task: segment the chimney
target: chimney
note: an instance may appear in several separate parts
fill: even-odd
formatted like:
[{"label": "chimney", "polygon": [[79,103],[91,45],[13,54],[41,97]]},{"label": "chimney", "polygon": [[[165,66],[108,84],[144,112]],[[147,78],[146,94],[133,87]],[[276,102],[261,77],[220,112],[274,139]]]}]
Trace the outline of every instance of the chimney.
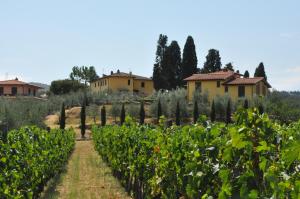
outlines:
[{"label": "chimney", "polygon": [[130,70],[129,75],[132,76],[132,72]]},{"label": "chimney", "polygon": [[15,80],[18,81],[18,78],[16,76]]},{"label": "chimney", "polygon": [[120,70],[118,68],[117,73],[120,73]]},{"label": "chimney", "polygon": [[111,75],[113,75],[113,71],[111,71]]}]

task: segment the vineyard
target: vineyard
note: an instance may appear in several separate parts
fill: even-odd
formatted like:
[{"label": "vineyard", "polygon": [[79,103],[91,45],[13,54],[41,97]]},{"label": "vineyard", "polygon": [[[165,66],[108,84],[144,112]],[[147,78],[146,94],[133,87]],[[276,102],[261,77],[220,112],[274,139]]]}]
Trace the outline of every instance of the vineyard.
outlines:
[{"label": "vineyard", "polygon": [[266,114],[259,114],[257,110],[239,110],[234,117],[234,123],[230,124],[202,122],[198,124],[187,126],[173,126],[168,128],[163,125],[154,126],[138,125],[127,118],[123,126],[93,127],[92,131],[95,147],[102,157],[111,167],[115,176],[119,179],[128,192],[135,198],[139,199],[146,198],[263,198],[300,198],[300,122],[287,125],[280,125],[270,120]]},{"label": "vineyard", "polygon": [[49,179],[50,179],[60,172],[66,163],[75,143],[74,134],[73,130],[53,130],[49,132],[36,127],[23,127],[22,129],[10,131],[5,139],[0,140],[0,192],[1,198],[37,198],[43,190]]}]

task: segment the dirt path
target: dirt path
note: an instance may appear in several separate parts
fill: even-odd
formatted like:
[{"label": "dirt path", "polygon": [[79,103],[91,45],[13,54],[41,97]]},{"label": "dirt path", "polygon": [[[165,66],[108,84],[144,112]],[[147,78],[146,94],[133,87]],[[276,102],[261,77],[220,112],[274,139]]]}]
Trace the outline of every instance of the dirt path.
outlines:
[{"label": "dirt path", "polygon": [[[93,143],[91,139],[85,140],[77,140],[76,143],[75,148],[70,158],[65,170],[61,175],[54,179],[45,192],[41,198],[48,199],[52,198],[75,199],[117,199],[130,198],[121,185],[117,179],[113,177],[111,170],[105,163],[94,149],[93,147]],[[80,139],[80,133],[78,128],[74,130],[76,130],[76,137]],[[90,132],[85,133],[88,139],[90,136]],[[71,125],[75,128],[75,125]]]}]

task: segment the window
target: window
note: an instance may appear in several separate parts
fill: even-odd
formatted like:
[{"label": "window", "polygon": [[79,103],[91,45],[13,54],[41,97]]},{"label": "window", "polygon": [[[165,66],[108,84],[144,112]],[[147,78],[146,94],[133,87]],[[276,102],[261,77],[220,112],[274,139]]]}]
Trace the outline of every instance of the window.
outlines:
[{"label": "window", "polygon": [[143,82],[141,82],[141,87],[144,88],[145,87],[145,83]]},{"label": "window", "polygon": [[36,96],[36,90],[34,88],[33,93],[33,95]]},{"label": "window", "polygon": [[220,85],[220,81],[217,81],[217,86],[219,89]]},{"label": "window", "polygon": [[228,93],[228,86],[225,86],[225,93]]},{"label": "window", "polygon": [[195,87],[197,91],[201,93],[202,91],[202,85],[200,81],[198,81],[195,83]]},{"label": "window", "polygon": [[259,95],[260,95],[260,84],[257,84],[256,87],[256,94]]},{"label": "window", "polygon": [[95,88],[97,86],[96,82],[95,84]]},{"label": "window", "polygon": [[17,95],[17,87],[12,87],[11,89],[11,93],[13,96]]},{"label": "window", "polygon": [[98,87],[100,87],[100,82],[98,82]]},{"label": "window", "polygon": [[4,88],[2,87],[0,87],[0,96],[3,95],[4,95]]},{"label": "window", "polygon": [[106,78],[105,80],[105,86],[106,84]]},{"label": "window", "polygon": [[130,85],[130,80],[128,80],[128,85]]},{"label": "window", "polygon": [[31,95],[31,89],[29,87],[28,91],[28,95]]},{"label": "window", "polygon": [[238,97],[245,97],[245,86],[238,86]]}]

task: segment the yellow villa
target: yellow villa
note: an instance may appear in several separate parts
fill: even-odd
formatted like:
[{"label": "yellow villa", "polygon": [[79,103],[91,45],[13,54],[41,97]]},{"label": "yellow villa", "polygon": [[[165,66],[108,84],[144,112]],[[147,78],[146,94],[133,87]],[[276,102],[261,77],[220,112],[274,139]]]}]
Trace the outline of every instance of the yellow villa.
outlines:
[{"label": "yellow villa", "polygon": [[229,70],[224,70],[220,71],[206,74],[194,74],[184,80],[187,81],[187,86],[188,98],[191,102],[194,92],[198,92],[202,93],[207,92],[209,101],[211,101],[217,96],[223,96],[227,94],[231,99],[231,100],[235,101],[241,98],[251,99],[255,96],[264,96],[268,93],[271,86],[263,77],[244,78],[239,74]]},{"label": "yellow villa", "polygon": [[129,73],[120,72],[119,70],[115,73],[112,71],[110,75],[104,75],[100,78],[95,81],[91,82],[90,86],[92,92],[104,92],[108,91],[112,92],[121,91],[126,91],[146,96],[151,94],[154,92],[154,88],[152,79],[150,78],[132,74],[131,72]]}]

